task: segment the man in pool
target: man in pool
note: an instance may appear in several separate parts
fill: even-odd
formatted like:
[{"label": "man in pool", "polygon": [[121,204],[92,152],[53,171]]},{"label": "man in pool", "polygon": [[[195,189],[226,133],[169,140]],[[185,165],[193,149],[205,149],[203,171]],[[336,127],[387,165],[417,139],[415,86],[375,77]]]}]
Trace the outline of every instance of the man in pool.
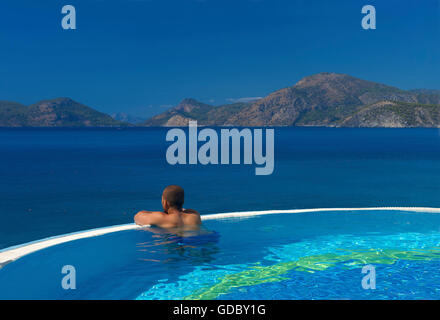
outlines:
[{"label": "man in pool", "polygon": [[170,185],[165,188],[162,195],[162,202],[163,212],[141,211],[134,216],[135,223],[142,226],[150,225],[168,229],[178,228],[191,229],[198,229],[201,224],[200,214],[196,211],[191,209],[183,209],[184,197],[184,190],[180,186],[174,185]]}]

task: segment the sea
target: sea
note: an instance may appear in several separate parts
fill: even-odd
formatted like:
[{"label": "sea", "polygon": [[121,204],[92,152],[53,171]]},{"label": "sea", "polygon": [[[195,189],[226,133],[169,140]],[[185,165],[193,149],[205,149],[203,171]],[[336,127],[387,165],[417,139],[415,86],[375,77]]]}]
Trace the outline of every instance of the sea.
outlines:
[{"label": "sea", "polygon": [[166,185],[177,184],[185,188],[185,208],[197,209],[201,214],[278,209],[408,206],[440,207],[440,131],[436,129],[408,128],[358,128],[284,127],[274,128],[274,172],[269,175],[255,175],[255,164],[206,165],[198,164],[172,165],[167,162],[166,152],[171,143],[166,140],[167,128],[0,128],[0,249],[43,238],[93,228],[133,222],[133,215],[141,210],[161,210],[161,192]]}]

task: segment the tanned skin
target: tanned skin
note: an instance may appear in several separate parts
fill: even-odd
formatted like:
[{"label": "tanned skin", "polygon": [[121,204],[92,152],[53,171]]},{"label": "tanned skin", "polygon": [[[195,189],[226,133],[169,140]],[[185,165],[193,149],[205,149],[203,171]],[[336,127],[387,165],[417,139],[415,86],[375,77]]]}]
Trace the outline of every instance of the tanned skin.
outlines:
[{"label": "tanned skin", "polygon": [[[155,226],[167,229],[171,229],[180,228],[192,230],[200,228],[201,222],[200,214],[196,210],[179,208],[169,202],[166,198],[166,194],[167,188],[178,186],[168,186],[165,190],[162,196],[162,202],[163,212],[157,211],[139,211],[134,217],[135,223],[142,226],[150,225],[151,226]],[[182,203],[183,205],[183,198]]]}]

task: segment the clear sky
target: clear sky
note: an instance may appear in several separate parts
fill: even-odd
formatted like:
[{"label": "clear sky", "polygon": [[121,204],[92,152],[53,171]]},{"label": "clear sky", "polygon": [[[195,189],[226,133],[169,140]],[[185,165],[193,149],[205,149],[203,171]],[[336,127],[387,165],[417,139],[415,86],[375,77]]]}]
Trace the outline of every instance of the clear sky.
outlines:
[{"label": "clear sky", "polygon": [[[104,112],[122,112],[147,116],[160,112],[189,96],[216,105],[242,98],[264,96],[275,90],[292,85],[305,76],[321,72],[345,73],[361,78],[384,83],[405,89],[414,88],[440,89],[440,1],[435,0],[221,0],[41,0],[2,0],[0,4],[0,100],[10,100],[28,104],[44,99],[66,96]],[[75,5],[77,13],[77,30],[62,30],[61,25],[61,7],[68,4]],[[375,5],[377,12],[377,30],[361,29],[361,7],[368,4]]]}]

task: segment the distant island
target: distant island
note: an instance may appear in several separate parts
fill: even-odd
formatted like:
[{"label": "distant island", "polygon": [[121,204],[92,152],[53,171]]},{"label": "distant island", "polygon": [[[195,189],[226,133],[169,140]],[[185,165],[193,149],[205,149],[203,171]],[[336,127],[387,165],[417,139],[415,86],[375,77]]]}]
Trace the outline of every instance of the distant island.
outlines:
[{"label": "distant island", "polygon": [[45,100],[29,106],[25,106],[19,103],[6,101],[0,101],[0,127],[113,127],[126,126],[129,124],[114,119],[109,115],[100,112],[74,101],[69,98],[58,98],[50,100]]},{"label": "distant island", "polygon": [[220,126],[310,126],[345,127],[440,127],[440,90],[404,90],[378,83],[362,80],[345,74],[327,73],[319,73],[302,79],[293,86],[276,91],[261,99],[247,103],[238,103],[214,106],[191,99],[184,99],[179,105],[149,119],[143,122],[131,120],[126,114],[118,114],[112,117],[76,102],[68,98],[61,98],[43,101],[30,106],[25,106],[14,102],[0,101],[0,127],[59,127],[79,126],[98,127],[131,126],[187,126],[189,121],[197,120],[199,125]]}]

